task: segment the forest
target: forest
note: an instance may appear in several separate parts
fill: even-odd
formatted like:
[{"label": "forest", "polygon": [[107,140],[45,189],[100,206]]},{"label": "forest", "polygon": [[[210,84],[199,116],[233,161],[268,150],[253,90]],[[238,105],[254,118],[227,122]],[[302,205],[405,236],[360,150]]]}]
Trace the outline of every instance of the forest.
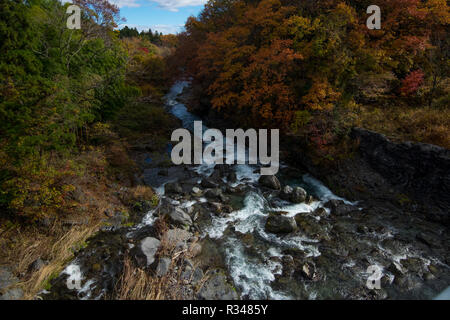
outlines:
[{"label": "forest", "polygon": [[182,62],[200,86],[198,92],[209,99],[210,105],[205,108],[215,110],[238,125],[248,127],[259,125],[280,128],[287,134],[301,137],[317,151],[338,144],[352,126],[360,126],[387,134],[400,140],[421,141],[449,147],[449,46],[448,27],[450,16],[446,0],[384,0],[376,2],[382,9],[382,25],[380,30],[371,30],[366,27],[368,1],[296,1],[280,0],[248,1],[218,0],[208,2],[199,16],[189,18],[185,26],[186,31],[180,34],[177,60]]}]

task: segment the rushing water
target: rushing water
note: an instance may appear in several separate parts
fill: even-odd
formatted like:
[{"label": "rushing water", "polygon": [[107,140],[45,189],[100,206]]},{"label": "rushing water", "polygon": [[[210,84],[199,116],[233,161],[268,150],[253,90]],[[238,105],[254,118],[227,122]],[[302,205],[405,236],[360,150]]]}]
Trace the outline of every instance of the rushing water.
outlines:
[{"label": "rushing water", "polygon": [[[275,204],[268,201],[267,195],[258,187],[259,165],[235,164],[231,168],[236,173],[237,181],[232,186],[243,184],[250,187],[244,196],[241,208],[223,216],[212,216],[212,220],[202,231],[202,237],[212,239],[222,250],[227,270],[241,294],[241,297],[251,299],[280,299],[354,297],[366,297],[362,294],[351,295],[351,289],[365,287],[367,263],[387,267],[391,262],[401,266],[402,260],[409,258],[419,259],[426,268],[431,262],[448,270],[448,266],[440,260],[432,256],[424,257],[422,248],[404,241],[401,245],[393,238],[400,232],[389,223],[379,222],[383,227],[376,231],[371,230],[363,236],[353,232],[341,231],[342,236],[338,242],[352,241],[360,246],[356,249],[364,252],[349,256],[344,253],[353,245],[337,243],[331,256],[329,253],[322,263],[332,262],[321,266],[326,278],[326,284],[303,281],[299,281],[298,286],[303,286],[305,290],[286,290],[274,285],[277,276],[281,275],[283,268],[281,260],[286,250],[295,250],[302,253],[305,258],[318,258],[323,254],[319,246],[319,240],[309,238],[302,233],[294,233],[281,236],[266,232],[264,228],[268,213],[272,211],[281,211],[286,215],[292,217],[299,213],[308,213],[320,208],[331,199],[342,200],[347,204],[357,205],[335,195],[318,180],[308,174],[296,176],[289,175],[287,182],[292,186],[301,186],[317,200],[309,203],[294,204],[282,201]],[[178,81],[166,96],[166,109],[182,121],[183,127],[193,131],[193,122],[201,119],[188,111],[185,105],[177,101],[177,96],[189,85],[189,81]],[[202,197],[191,200],[174,200],[164,195],[164,183],[152,185],[162,198],[181,208],[188,210],[191,206],[209,201]],[[89,279],[85,279],[84,285],[77,291],[86,299],[101,298],[103,293],[95,297],[90,292],[98,283]],[[208,177],[215,169],[212,163],[187,167],[200,175],[198,182],[204,177]],[[63,272],[72,280],[83,280],[82,275],[78,273],[79,262],[75,259]],[[134,230],[153,224],[157,217],[154,209],[148,212]],[[169,172],[169,179],[164,182],[175,181],[177,177]],[[242,150],[241,155],[249,156],[247,150]],[[436,293],[431,290],[427,297],[431,297]],[[393,276],[388,273],[388,280],[392,282]],[[344,282],[349,286],[341,290]],[[224,144],[231,143],[224,138]],[[331,210],[325,209],[328,216]],[[399,230],[406,234],[410,231]],[[314,217],[319,221],[321,217]]]},{"label": "rushing water", "polygon": [[[281,267],[280,263],[270,258],[281,256],[281,250],[288,248],[295,248],[304,251],[307,256],[316,256],[320,255],[314,240],[295,235],[282,237],[265,232],[264,226],[268,211],[285,211],[289,217],[301,212],[311,212],[331,199],[342,199],[335,195],[325,186],[321,182],[309,175],[300,176],[292,179],[289,184],[302,186],[319,200],[309,204],[293,204],[287,203],[280,207],[275,208],[271,207],[258,188],[256,183],[260,175],[256,165],[242,164],[237,164],[232,167],[236,171],[237,181],[234,185],[242,183],[253,185],[255,187],[245,195],[243,208],[224,217],[214,217],[209,227],[204,230],[203,236],[208,236],[213,239],[220,239],[224,248],[228,270],[235,283],[241,291],[242,296],[252,299],[285,299],[294,298],[272,289],[271,283],[275,279],[275,275],[281,272]],[[185,105],[177,101],[177,97],[189,83],[188,81],[179,81],[173,86],[166,97],[166,102],[169,112],[181,120],[184,127],[192,131],[194,121],[201,119],[188,111]],[[246,248],[240,239],[233,234],[226,234],[226,230],[232,226],[237,233],[246,234],[251,234],[255,240],[254,248]],[[201,175],[206,177],[212,172],[214,165],[202,164],[194,168]],[[153,211],[144,218],[145,222],[150,223],[154,222]],[[236,156],[249,155],[247,151],[236,152]],[[184,207],[194,204],[194,201],[184,205]],[[225,144],[231,143],[225,139]],[[204,125],[203,130],[207,129]]]}]

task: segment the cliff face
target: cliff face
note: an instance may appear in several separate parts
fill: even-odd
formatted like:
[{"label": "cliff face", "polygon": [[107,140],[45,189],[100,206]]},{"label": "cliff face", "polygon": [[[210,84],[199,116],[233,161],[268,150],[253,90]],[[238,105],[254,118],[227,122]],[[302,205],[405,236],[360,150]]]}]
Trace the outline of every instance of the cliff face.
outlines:
[{"label": "cliff face", "polygon": [[361,157],[378,173],[393,186],[400,190],[413,196],[415,200],[422,203],[427,207],[436,207],[435,210],[441,209],[439,215],[448,215],[450,212],[450,150],[433,145],[428,144],[407,142],[397,143],[391,141],[384,136],[374,132],[359,128],[354,128],[351,133],[352,138],[359,140],[359,149]]},{"label": "cliff face", "polygon": [[290,163],[297,166],[302,166],[312,174],[323,181],[336,193],[349,199],[362,201],[368,206],[393,206],[399,209],[404,213],[415,215],[422,215],[427,219],[449,225],[450,219],[450,150],[433,145],[408,142],[396,143],[388,139],[382,134],[359,128],[354,128],[350,134],[351,138],[358,142],[358,150],[352,158],[338,161],[331,166],[313,164],[309,156],[301,151],[302,149],[294,139],[283,144],[283,148],[288,154],[287,158]]}]

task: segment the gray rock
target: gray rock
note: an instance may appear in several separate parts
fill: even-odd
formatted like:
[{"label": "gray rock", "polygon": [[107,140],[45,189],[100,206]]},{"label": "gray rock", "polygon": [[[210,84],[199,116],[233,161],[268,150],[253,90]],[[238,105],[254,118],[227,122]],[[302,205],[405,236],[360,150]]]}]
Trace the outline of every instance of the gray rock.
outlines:
[{"label": "gray rock", "polygon": [[19,281],[18,278],[13,275],[9,268],[4,267],[0,267],[0,290],[12,285],[16,284]]},{"label": "gray rock", "polygon": [[187,226],[193,225],[192,224],[192,220],[190,216],[181,209],[177,207],[175,207],[168,215],[169,218],[172,223],[176,225]]},{"label": "gray rock", "polygon": [[201,253],[202,249],[202,248],[201,244],[197,243],[195,243],[191,246],[190,250],[190,254],[191,252],[192,257],[196,257],[197,256]]},{"label": "gray rock", "polygon": [[0,300],[20,300],[23,296],[23,290],[20,288],[14,288],[7,291],[2,295],[0,296]]},{"label": "gray rock", "polygon": [[290,198],[290,201],[294,203],[301,203],[305,201],[307,194],[306,192],[303,188],[299,187],[295,187]]},{"label": "gray rock", "polygon": [[23,298],[23,290],[20,288],[15,288],[11,287],[19,282],[19,279],[13,275],[9,268],[0,267],[0,300],[17,300]]},{"label": "gray rock", "polygon": [[192,190],[192,195],[197,196],[197,197],[202,195],[202,191],[201,189],[197,187],[193,187]]},{"label": "gray rock", "polygon": [[239,298],[237,293],[234,287],[227,282],[225,275],[221,273],[217,273],[209,278],[204,284],[200,290],[198,294],[198,298],[204,300],[236,300]]},{"label": "gray rock", "polygon": [[171,259],[166,257],[164,257],[159,260],[159,262],[156,271],[157,276],[162,277],[162,276],[166,275],[169,270],[171,262]]},{"label": "gray rock", "polygon": [[293,191],[294,191],[293,188],[287,185],[283,187],[280,193],[280,198],[287,201],[290,201]]},{"label": "gray rock", "polygon": [[280,233],[289,233],[295,231],[297,228],[296,222],[294,218],[281,215],[274,214],[270,214],[267,220],[265,225],[265,229],[267,232],[279,234]]},{"label": "gray rock", "polygon": [[163,237],[163,240],[169,245],[167,246],[173,247],[179,242],[185,242],[192,237],[192,233],[189,232],[189,231],[177,228],[173,229],[171,229],[166,232]]},{"label": "gray rock", "polygon": [[205,197],[209,199],[217,199],[221,200],[223,196],[221,189],[217,188],[213,189],[210,189],[205,192]]},{"label": "gray rock", "polygon": [[151,237],[145,237],[141,242],[141,250],[146,257],[147,259],[147,266],[151,265],[155,260],[155,256],[160,246],[160,242],[158,239]]},{"label": "gray rock", "polygon": [[212,180],[208,178],[204,178],[201,183],[201,186],[204,188],[217,188],[218,186],[218,184],[213,181]]},{"label": "gray rock", "polygon": [[203,279],[204,275],[203,270],[199,267],[195,269],[193,274],[192,277],[191,281],[193,284],[197,284],[198,283]]},{"label": "gray rock", "polygon": [[28,269],[29,271],[33,272],[38,271],[43,268],[46,264],[41,258],[37,258],[34,262],[31,263]]},{"label": "gray rock", "polygon": [[182,194],[183,192],[183,190],[180,184],[175,182],[170,182],[166,184],[165,183],[164,189],[166,194]]},{"label": "gray rock", "polygon": [[281,189],[281,185],[278,179],[275,175],[263,175],[259,178],[258,183],[261,185],[268,188],[276,190],[280,190]]},{"label": "gray rock", "polygon": [[329,208],[331,211],[331,215],[340,216],[346,215],[352,212],[353,211],[357,210],[357,208],[351,205],[345,204],[344,201],[340,200],[332,199],[325,204],[325,207]]}]

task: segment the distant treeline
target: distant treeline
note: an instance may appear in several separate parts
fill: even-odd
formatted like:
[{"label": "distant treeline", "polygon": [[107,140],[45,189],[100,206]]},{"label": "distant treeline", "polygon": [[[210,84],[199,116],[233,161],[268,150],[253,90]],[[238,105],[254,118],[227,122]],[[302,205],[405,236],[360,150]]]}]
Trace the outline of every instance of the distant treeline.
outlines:
[{"label": "distant treeline", "polygon": [[148,31],[144,31],[144,30],[140,32],[135,28],[130,28],[126,25],[125,27],[119,30],[119,37],[122,38],[128,38],[137,37],[148,40],[152,43],[157,45],[161,45],[162,41],[161,40],[162,33],[157,31],[153,32],[150,28]]}]

